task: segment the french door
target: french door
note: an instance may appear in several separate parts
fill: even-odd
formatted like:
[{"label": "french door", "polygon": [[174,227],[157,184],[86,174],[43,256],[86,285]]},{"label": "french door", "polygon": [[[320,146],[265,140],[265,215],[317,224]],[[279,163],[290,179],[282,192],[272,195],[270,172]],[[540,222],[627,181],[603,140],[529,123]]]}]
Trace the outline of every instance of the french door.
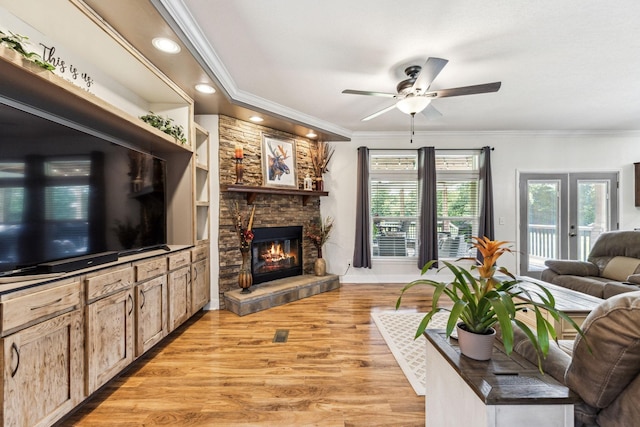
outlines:
[{"label": "french door", "polygon": [[594,242],[602,232],[618,229],[618,173],[593,173],[520,173],[519,183],[520,205],[520,275],[539,278],[546,259],[561,259],[586,260]]}]

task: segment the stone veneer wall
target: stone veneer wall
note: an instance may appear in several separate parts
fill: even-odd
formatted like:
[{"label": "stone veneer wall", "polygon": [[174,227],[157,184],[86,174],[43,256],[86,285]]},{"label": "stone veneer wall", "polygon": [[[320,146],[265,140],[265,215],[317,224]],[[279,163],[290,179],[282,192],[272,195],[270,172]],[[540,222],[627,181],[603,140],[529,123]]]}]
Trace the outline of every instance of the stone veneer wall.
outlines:
[{"label": "stone veneer wall", "polygon": [[[219,116],[219,171],[221,184],[234,184],[236,179],[234,155],[235,145],[242,144],[244,152],[243,164],[244,168],[243,181],[245,185],[258,186],[263,185],[261,147],[263,134],[295,141],[296,151],[296,163],[298,188],[302,188],[305,175],[313,176],[310,148],[315,142],[301,137],[248,122],[224,116]],[[233,209],[236,201],[247,222],[252,206],[247,204],[245,194],[221,192],[219,207],[220,223],[218,247],[220,268],[219,286],[220,309],[225,309],[224,292],[238,288],[237,278],[241,262],[238,239],[233,222]],[[320,219],[320,197],[310,197],[307,205],[303,206],[301,196],[259,194],[254,202],[255,212],[253,227],[284,226],[302,225],[306,228],[309,223]],[[307,238],[303,238],[303,273],[308,274],[313,273],[313,265],[317,255],[315,247]]]}]

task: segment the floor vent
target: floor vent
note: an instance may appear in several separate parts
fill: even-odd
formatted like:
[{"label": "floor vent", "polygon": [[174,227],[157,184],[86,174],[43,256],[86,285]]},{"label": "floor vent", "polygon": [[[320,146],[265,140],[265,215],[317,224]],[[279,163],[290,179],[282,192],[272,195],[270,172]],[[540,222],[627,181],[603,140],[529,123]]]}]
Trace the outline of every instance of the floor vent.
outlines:
[{"label": "floor vent", "polygon": [[290,330],[280,329],[276,330],[272,343],[283,343],[287,342],[289,331]]}]

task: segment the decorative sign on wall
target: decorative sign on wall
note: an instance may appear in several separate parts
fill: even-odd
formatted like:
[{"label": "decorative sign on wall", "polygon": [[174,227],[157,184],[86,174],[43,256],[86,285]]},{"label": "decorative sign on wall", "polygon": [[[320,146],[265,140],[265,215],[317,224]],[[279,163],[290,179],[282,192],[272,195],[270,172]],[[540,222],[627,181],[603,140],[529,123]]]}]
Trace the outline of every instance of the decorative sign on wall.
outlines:
[{"label": "decorative sign on wall", "polygon": [[93,78],[87,73],[80,70],[70,62],[67,61],[62,57],[56,54],[56,46],[48,46],[43,43],[39,43],[43,50],[41,55],[44,61],[48,62],[55,66],[56,68],[54,72],[58,75],[87,90],[89,90],[93,83]]}]

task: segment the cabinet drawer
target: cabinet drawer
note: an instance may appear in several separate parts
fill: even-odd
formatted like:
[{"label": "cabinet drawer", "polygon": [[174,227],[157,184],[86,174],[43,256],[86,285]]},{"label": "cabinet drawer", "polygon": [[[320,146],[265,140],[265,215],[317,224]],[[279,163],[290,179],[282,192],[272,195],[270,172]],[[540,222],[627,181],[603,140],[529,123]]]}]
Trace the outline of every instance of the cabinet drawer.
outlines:
[{"label": "cabinet drawer", "polygon": [[46,290],[38,292],[34,292],[28,295],[9,300],[2,303],[2,335],[21,326],[27,326],[69,311],[80,306],[81,302],[81,286],[80,281],[75,281],[70,283]]},{"label": "cabinet drawer", "polygon": [[192,262],[196,262],[204,259],[207,258],[209,248],[207,247],[209,246],[200,246],[191,250],[191,258]]},{"label": "cabinet drawer", "polygon": [[167,261],[166,257],[160,257],[162,258],[157,258],[137,264],[135,265],[136,271],[136,281],[142,281],[166,273],[167,269]]},{"label": "cabinet drawer", "polygon": [[113,270],[93,277],[89,277],[85,280],[86,286],[86,298],[89,303],[99,298],[110,295],[128,287],[132,286],[134,279],[133,267],[126,267],[128,268]]},{"label": "cabinet drawer", "polygon": [[169,255],[169,270],[174,270],[187,265],[191,263],[191,255],[190,251],[186,250],[177,253]]}]

